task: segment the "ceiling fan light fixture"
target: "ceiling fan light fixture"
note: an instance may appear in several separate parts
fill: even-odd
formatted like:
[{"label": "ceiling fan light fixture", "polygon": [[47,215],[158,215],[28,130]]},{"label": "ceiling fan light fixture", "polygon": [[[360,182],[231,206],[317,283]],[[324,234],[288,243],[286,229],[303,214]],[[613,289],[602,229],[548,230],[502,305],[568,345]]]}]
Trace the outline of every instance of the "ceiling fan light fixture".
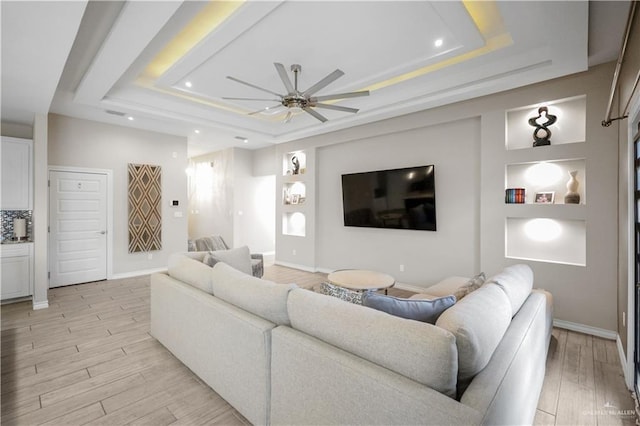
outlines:
[{"label": "ceiling fan light fixture", "polygon": [[[228,79],[279,97],[280,105],[264,108],[260,110],[249,113],[249,115],[253,115],[266,112],[276,108],[282,106],[288,109],[286,117],[284,121],[286,123],[290,121],[294,114],[301,112],[305,112],[323,123],[329,120],[315,110],[316,107],[331,109],[344,112],[357,113],[359,109],[353,108],[335,106],[328,104],[318,104],[318,101],[327,100],[336,100],[354,97],[369,96],[369,91],[352,92],[312,97],[317,92],[321,90],[340,77],[344,75],[343,71],[337,69],[319,81],[303,92],[298,90],[298,75],[302,70],[301,64],[293,64],[290,68],[294,75],[294,80],[293,85],[283,64],[279,63],[274,63],[277,72],[287,92],[283,95],[275,92],[244,81],[231,76],[227,76]],[[223,97],[223,99],[234,100],[259,101],[273,101],[273,99],[239,98]]]}]

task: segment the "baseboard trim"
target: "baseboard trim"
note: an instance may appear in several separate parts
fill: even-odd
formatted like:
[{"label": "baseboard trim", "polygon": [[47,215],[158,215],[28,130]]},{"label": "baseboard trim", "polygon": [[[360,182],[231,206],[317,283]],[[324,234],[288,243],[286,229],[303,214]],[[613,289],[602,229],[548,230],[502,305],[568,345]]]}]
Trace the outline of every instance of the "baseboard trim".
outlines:
[{"label": "baseboard trim", "polygon": [[153,269],[143,270],[128,272],[124,273],[114,274],[110,277],[108,279],[112,280],[130,278],[156,273],[167,272],[167,267],[162,268],[157,268]]},{"label": "baseboard trim", "polygon": [[615,340],[618,338],[618,334],[614,331],[604,329],[571,322],[567,321],[554,319],[553,324],[556,327],[569,330],[578,332],[603,338],[610,340]]},{"label": "baseboard trim", "polygon": [[627,362],[627,358],[619,334],[616,338],[616,344],[620,361],[622,367],[625,384],[630,391],[633,391],[633,380],[630,373],[630,367]]},{"label": "baseboard trim", "polygon": [[49,308],[48,300],[40,302],[35,302],[34,300],[32,308],[34,310],[38,310],[45,309]]}]

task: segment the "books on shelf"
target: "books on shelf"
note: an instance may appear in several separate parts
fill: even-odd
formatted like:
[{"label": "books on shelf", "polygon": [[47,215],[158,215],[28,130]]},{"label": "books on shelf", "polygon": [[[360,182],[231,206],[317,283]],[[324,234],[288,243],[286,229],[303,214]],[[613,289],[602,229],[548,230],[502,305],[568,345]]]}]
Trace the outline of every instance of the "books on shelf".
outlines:
[{"label": "books on shelf", "polygon": [[525,188],[508,188],[505,192],[505,203],[516,203],[521,204],[525,203]]}]

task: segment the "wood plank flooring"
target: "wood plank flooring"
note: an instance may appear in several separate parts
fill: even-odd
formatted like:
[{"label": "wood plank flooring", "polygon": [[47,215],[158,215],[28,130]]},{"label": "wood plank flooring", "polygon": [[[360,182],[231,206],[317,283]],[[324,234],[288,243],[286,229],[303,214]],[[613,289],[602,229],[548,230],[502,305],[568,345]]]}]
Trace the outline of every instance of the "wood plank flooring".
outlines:
[{"label": "wood plank flooring", "polygon": [[[149,276],[129,279],[105,281],[52,289],[49,293],[50,308],[32,312],[30,301],[1,306],[1,424],[6,425],[199,425],[248,425],[248,421],[185,367],[149,334]],[[624,384],[616,347],[614,342],[555,328],[547,365],[547,372],[536,418],[537,425],[631,425],[635,422],[633,401]],[[295,283],[305,288],[314,288],[327,277],[323,274],[315,274],[278,266],[267,266],[265,270],[265,279],[283,283]],[[406,297],[409,292],[391,288],[390,295]]]}]

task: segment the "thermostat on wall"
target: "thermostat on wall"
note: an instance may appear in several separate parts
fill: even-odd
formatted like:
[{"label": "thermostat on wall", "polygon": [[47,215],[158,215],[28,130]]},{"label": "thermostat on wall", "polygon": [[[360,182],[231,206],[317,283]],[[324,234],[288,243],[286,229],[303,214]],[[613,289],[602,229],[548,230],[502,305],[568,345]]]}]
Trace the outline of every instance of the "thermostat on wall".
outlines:
[{"label": "thermostat on wall", "polygon": [[173,200],[170,202],[170,206],[172,207],[176,207],[179,206],[179,201],[177,200]]}]

